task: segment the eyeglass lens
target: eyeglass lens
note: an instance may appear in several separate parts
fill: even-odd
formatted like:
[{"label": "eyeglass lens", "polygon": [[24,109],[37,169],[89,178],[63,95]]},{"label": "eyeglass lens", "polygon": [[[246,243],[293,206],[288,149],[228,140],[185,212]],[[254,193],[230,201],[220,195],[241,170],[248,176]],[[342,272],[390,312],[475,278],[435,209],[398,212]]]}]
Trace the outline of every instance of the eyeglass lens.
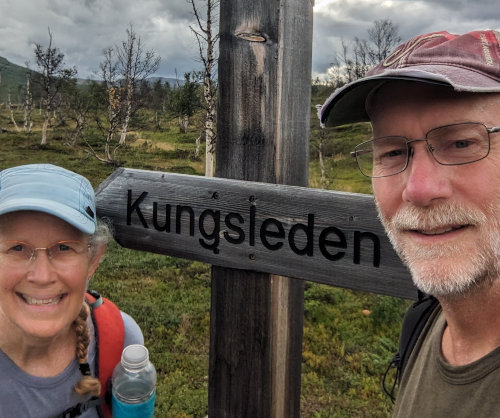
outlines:
[{"label": "eyeglass lens", "polygon": [[486,126],[480,123],[462,123],[435,128],[428,132],[425,139],[409,140],[405,137],[399,136],[382,137],[361,143],[355,149],[356,160],[361,171],[364,175],[371,177],[383,177],[393,175],[403,171],[407,168],[413,142],[426,141],[429,151],[437,162],[443,165],[458,165],[470,163],[485,158],[489,152],[489,134]]},{"label": "eyeglass lens", "polygon": [[47,247],[39,248],[35,247],[31,244],[19,241],[5,241],[0,243],[0,258],[5,261],[16,264],[26,264],[35,259],[38,251],[45,251],[49,259],[55,264],[60,263],[73,262],[82,256],[90,246],[88,244],[80,241],[59,241]]}]

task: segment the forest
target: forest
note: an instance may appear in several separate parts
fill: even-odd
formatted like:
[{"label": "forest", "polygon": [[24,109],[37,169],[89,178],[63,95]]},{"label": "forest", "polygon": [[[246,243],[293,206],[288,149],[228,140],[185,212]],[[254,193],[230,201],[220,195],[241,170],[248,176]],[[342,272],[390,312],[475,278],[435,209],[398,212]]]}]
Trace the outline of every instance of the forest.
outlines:
[{"label": "forest", "polygon": [[[103,72],[114,82],[78,80],[74,72],[62,65],[44,91],[43,71],[38,73],[0,59],[1,82],[0,87],[0,169],[19,164],[45,162],[57,164],[87,176],[95,188],[119,166],[196,175],[205,175],[205,133],[207,112],[202,73],[193,71],[184,75],[182,82],[169,83],[149,77],[155,72],[146,71],[134,80],[132,92],[127,93],[127,85],[116,56],[110,51]],[[209,326],[210,316],[210,266],[198,262],[125,249],[113,241],[90,286],[115,302],[120,308],[134,317],[144,331],[145,341],[158,372],[156,415],[181,418],[207,416]],[[392,403],[382,390],[381,379],[396,348],[401,319],[408,305],[406,300],[331,287],[306,282],[302,358],[301,417],[385,417],[390,415]],[[370,181],[359,174],[349,155],[354,143],[360,142],[370,133],[369,126],[362,124],[342,127],[335,131],[320,130],[316,115],[316,105],[323,103],[334,87],[334,81],[315,80],[312,84],[309,179],[309,186],[350,192],[371,193]],[[63,63],[64,54],[49,43],[49,47],[39,47],[41,57],[57,58]],[[128,36],[134,35],[133,29],[129,27]],[[151,64],[156,56],[150,51]],[[332,138],[342,136],[341,142]]]}]

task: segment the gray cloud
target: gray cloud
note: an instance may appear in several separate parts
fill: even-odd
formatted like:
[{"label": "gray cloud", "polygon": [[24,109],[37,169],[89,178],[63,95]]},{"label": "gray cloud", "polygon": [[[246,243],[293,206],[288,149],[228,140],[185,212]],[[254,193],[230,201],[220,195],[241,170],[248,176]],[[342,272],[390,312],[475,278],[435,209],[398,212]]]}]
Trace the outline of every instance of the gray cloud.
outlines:
[{"label": "gray cloud", "polygon": [[[402,0],[397,1],[351,0],[316,0],[316,12],[314,16],[313,65],[313,74],[324,75],[328,66],[341,51],[341,39],[347,42],[357,37],[366,39],[368,30],[376,20],[389,19],[397,26],[402,39],[407,40],[419,34],[445,30],[454,33],[463,33],[477,29],[500,29],[500,9],[496,0],[489,0],[478,2],[463,0],[412,1]],[[327,2],[330,6],[324,7]]]},{"label": "gray cloud", "polygon": [[[67,66],[76,66],[81,77],[91,76],[98,69],[104,48],[118,44],[125,40],[127,27],[132,24],[146,49],[153,49],[161,56],[162,62],[158,75],[173,76],[176,72],[181,78],[185,72],[201,68],[197,58],[197,44],[189,28],[193,21],[191,6],[186,0],[83,0],[0,0],[2,19],[0,23],[0,55],[21,66],[28,60],[34,68],[33,48],[35,42],[47,46],[49,26],[53,36],[53,44],[64,53]],[[499,28],[500,10],[495,0],[476,2],[464,0],[412,1],[406,0],[316,0],[314,21],[313,58],[313,74],[323,74],[340,50],[340,40],[351,41],[355,37],[366,38],[368,30],[375,20],[387,18],[398,25],[401,38],[407,39],[421,33],[442,30],[461,33],[478,28]],[[324,6],[329,1],[329,7]]]}]

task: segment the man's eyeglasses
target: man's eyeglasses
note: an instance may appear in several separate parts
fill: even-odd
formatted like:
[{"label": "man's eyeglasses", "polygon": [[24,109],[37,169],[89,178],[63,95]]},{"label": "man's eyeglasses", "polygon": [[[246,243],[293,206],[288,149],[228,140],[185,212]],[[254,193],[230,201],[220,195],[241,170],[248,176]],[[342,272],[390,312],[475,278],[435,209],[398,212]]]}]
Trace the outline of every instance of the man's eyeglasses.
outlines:
[{"label": "man's eyeglasses", "polygon": [[81,260],[83,255],[88,254],[91,245],[85,242],[77,241],[59,241],[52,244],[47,247],[37,247],[25,242],[12,240],[10,241],[4,241],[0,242],[0,264],[15,266],[26,266],[36,258],[38,251],[45,251],[52,264],[57,267],[71,265]]},{"label": "man's eyeglasses", "polygon": [[357,145],[351,154],[356,160],[361,173],[368,177],[375,178],[391,176],[403,172],[408,166],[409,160],[413,153],[412,143],[424,141],[428,150],[436,161],[442,165],[461,165],[475,162],[487,157],[490,150],[490,134],[500,132],[500,127],[488,127],[481,123],[475,122],[467,122],[438,127],[430,130],[423,139],[417,139],[411,140],[403,136],[389,136],[372,139]]}]

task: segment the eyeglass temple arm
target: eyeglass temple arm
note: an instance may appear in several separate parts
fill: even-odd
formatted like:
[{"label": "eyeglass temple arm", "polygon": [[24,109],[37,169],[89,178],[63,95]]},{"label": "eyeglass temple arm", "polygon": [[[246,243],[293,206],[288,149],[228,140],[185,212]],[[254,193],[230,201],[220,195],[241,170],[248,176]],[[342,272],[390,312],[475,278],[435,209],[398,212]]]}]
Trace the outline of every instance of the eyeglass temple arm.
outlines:
[{"label": "eyeglass temple arm", "polygon": [[362,155],[372,153],[372,151],[366,150],[356,150],[358,151],[354,151],[350,152],[350,156],[353,158],[355,158]]}]

